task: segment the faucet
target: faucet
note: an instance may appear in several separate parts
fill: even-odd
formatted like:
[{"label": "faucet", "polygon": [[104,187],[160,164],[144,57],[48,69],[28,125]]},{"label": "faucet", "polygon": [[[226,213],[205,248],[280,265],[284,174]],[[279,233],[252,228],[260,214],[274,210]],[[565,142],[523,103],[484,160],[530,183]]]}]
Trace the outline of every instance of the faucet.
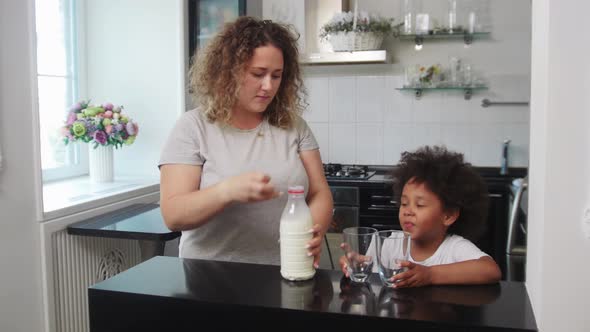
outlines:
[{"label": "faucet", "polygon": [[501,166],[500,173],[502,175],[507,175],[508,173],[508,152],[509,144],[511,141],[510,139],[506,139],[503,141],[502,152]]}]

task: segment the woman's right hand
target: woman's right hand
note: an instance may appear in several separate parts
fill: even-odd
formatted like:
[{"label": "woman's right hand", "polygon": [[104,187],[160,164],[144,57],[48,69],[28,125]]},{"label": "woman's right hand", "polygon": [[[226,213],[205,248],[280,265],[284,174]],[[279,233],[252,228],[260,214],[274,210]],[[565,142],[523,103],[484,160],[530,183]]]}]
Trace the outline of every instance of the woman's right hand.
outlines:
[{"label": "woman's right hand", "polygon": [[241,203],[262,201],[272,199],[278,197],[282,194],[275,189],[274,185],[270,183],[271,177],[261,172],[249,172],[228,178],[220,183],[222,194],[227,202],[243,202]]}]

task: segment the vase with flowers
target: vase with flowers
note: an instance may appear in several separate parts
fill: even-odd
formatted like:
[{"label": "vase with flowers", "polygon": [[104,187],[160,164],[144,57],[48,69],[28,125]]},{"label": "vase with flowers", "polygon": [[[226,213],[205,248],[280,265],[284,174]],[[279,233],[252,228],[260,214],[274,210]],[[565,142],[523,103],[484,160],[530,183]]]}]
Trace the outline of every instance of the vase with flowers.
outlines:
[{"label": "vase with flowers", "polygon": [[65,123],[62,129],[63,138],[66,145],[71,143],[80,142],[89,143],[89,172],[92,182],[112,182],[114,178],[113,159],[113,147],[120,148],[124,145],[132,145],[137,136],[139,127],[124,111],[124,107],[107,102],[101,105],[92,105],[89,100],[83,100],[71,106],[67,113]]}]

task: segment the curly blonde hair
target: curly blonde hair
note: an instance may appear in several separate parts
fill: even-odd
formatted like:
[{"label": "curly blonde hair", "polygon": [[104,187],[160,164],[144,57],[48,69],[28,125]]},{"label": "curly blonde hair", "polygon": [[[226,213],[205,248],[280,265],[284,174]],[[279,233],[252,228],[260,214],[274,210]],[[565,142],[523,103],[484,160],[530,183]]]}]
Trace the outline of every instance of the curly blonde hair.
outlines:
[{"label": "curly blonde hair", "polygon": [[275,46],[282,51],[284,64],[281,82],[277,93],[265,111],[264,116],[270,124],[282,128],[289,128],[293,125],[296,115],[300,115],[305,107],[304,97],[306,93],[298,60],[299,54],[297,43],[299,35],[292,30],[290,26],[246,16],[242,16],[235,21],[225,25],[223,29],[208,45],[204,51],[195,52],[189,74],[189,88],[193,97],[200,105],[201,109],[210,121],[219,121],[225,124],[229,124],[231,117],[231,110],[237,101],[241,80],[256,48],[269,45]]}]

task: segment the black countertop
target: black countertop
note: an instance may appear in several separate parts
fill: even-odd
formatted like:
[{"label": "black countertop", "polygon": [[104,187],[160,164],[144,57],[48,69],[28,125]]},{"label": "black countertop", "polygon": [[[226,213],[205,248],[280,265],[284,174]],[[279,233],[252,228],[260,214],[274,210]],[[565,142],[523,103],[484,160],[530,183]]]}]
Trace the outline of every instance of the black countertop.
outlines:
[{"label": "black countertop", "polygon": [[90,236],[144,240],[167,241],[179,237],[181,233],[172,231],[165,226],[161,213],[159,204],[136,204],[128,207],[73,224],[67,227],[68,234]]},{"label": "black countertop", "polygon": [[340,327],[349,330],[355,326],[371,332],[376,327],[436,331],[536,331],[536,324],[524,284],[516,282],[502,282],[493,285],[475,286],[437,286],[398,290],[382,287],[378,275],[373,274],[367,284],[353,284],[338,271],[318,270],[312,281],[290,282],[281,278],[278,266],[212,261],[183,259],[172,257],[156,257],[89,288],[90,331],[94,332],[105,331],[194,331],[205,325],[217,330],[226,326],[248,330],[270,326],[281,329],[298,327],[312,329],[321,324],[333,330]]}]

